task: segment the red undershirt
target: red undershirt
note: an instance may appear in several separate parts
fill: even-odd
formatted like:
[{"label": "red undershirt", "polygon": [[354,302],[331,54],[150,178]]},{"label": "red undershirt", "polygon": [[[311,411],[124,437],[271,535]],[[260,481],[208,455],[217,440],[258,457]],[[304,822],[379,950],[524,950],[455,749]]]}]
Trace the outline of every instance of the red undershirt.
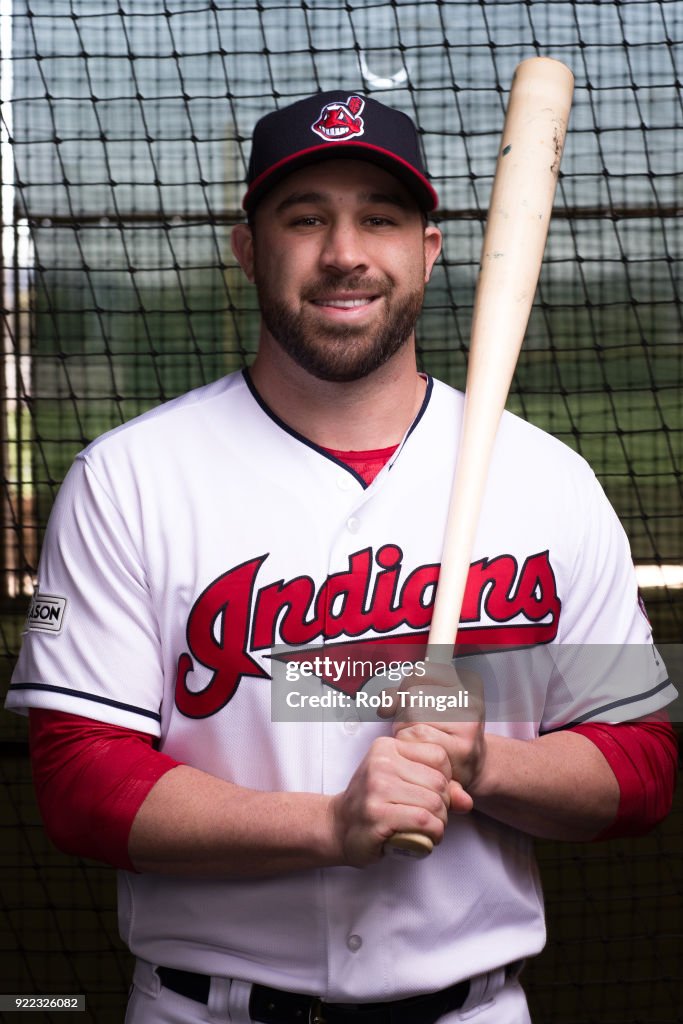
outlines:
[{"label": "red undershirt", "polygon": [[[30,737],[34,783],[46,830],[57,846],[65,852],[95,859],[128,870],[134,870],[128,852],[128,840],[132,823],[144,799],[158,780],[179,763],[154,748],[155,740],[148,734],[57,711],[30,709]],[[677,766],[677,739],[665,713],[643,721],[616,725],[586,724],[569,729],[585,736],[598,747],[616,776],[620,789],[620,802],[616,820],[595,838],[599,839],[641,834],[651,829],[668,811],[674,790]],[[325,450],[353,470],[369,485],[398,447],[394,447],[358,452]]]}]

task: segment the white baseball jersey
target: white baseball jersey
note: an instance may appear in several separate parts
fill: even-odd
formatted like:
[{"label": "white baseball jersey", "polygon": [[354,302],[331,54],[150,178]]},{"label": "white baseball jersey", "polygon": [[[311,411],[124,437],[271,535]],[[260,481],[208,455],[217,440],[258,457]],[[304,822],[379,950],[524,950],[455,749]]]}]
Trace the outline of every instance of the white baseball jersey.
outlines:
[{"label": "white baseball jersey", "polygon": [[[286,426],[261,401],[242,371],[185,395],[102,437],[78,456],[58,495],[44,544],[38,588],[6,706],[53,708],[158,735],[163,752],[246,788],[333,793],[343,790],[375,736],[390,733],[391,724],[341,715],[336,721],[272,721],[269,653],[275,644],[321,645],[425,635],[430,616],[463,404],[462,394],[430,379],[422,408],[391,460],[369,487],[343,464]],[[443,843],[424,862],[390,856],[363,870],[340,867],[256,880],[212,881],[120,872],[120,932],[134,953],[153,963],[314,993],[332,1001],[383,1000],[431,991],[535,953],[545,944],[542,900],[529,837],[477,813],[452,819]],[[497,439],[462,616],[460,639],[473,643],[552,652],[553,671],[530,670],[500,702],[515,712],[487,727],[521,739],[591,717],[624,721],[659,709],[676,696],[652,646],[649,625],[638,607],[635,579],[625,536],[589,467],[563,444],[507,413]],[[624,648],[636,653],[628,672],[610,670]],[[586,644],[608,653],[594,662]]]}]

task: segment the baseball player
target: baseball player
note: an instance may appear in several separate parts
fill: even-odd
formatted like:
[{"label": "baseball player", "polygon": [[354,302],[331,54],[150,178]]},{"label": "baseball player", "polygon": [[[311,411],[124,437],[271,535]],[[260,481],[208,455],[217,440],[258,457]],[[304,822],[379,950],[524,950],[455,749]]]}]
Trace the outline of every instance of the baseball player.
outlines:
[{"label": "baseball player", "polygon": [[[430,619],[463,402],[463,395],[417,371],[414,327],[442,238],[428,217],[437,205],[410,118],[368,97],[344,90],[312,96],[264,117],[256,126],[244,205],[248,222],[233,229],[233,252],[258,294],[263,325],[254,365],[163,405],[97,440],[78,456],[59,493],[44,542],[37,588],[6,706],[29,711],[34,775],[46,829],[60,847],[119,867],[120,934],[137,958],[127,1024],[194,1024],[201,1021],[429,1024],[477,1019],[478,1024],[519,1024],[529,1019],[518,974],[545,942],[542,902],[531,837],[586,839],[644,832],[668,812],[675,773],[675,741],[662,709],[675,697],[640,607],[626,538],[589,466],[561,443],[508,414],[498,435],[458,635],[468,650],[485,647],[479,678],[498,694],[484,713],[418,720],[411,711],[359,714],[373,681],[335,672],[343,651],[347,670],[358,647],[375,653],[424,642]],[[301,676],[315,674],[313,694],[338,703],[332,716],[272,713],[278,650],[290,650]],[[463,693],[453,668],[423,663],[402,693]],[[424,833],[437,847],[424,861],[388,854],[386,840],[406,830]],[[505,671],[486,678],[500,648],[510,652]]]}]

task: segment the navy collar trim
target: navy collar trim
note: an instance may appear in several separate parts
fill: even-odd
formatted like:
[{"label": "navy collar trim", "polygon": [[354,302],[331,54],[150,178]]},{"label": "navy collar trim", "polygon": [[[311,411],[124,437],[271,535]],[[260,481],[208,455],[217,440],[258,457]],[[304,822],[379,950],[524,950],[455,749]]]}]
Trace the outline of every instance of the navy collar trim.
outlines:
[{"label": "navy collar trim", "polygon": [[[253,398],[262,410],[278,427],[298,441],[308,447],[346,471],[366,490],[369,486],[362,476],[344,462],[285,423],[265,402],[257,390],[251,377],[249,369],[245,367],[242,371],[243,378]],[[405,444],[424,414],[426,410],[433,388],[433,378],[426,376],[427,385],[425,395],[421,406],[403,442]]]}]

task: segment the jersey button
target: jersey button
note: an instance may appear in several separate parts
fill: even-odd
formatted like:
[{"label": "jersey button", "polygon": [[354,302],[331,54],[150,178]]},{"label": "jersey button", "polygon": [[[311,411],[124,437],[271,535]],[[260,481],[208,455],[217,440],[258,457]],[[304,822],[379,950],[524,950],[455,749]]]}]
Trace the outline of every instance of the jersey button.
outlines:
[{"label": "jersey button", "polygon": [[361,524],[359,519],[355,516],[351,516],[347,521],[346,526],[350,533],[354,534],[358,533]]},{"label": "jersey button", "polygon": [[360,727],[360,721],[357,719],[348,717],[344,720],[343,727],[345,732],[350,735],[353,735],[357,733]]},{"label": "jersey button", "polygon": [[347,938],[347,947],[350,951],[355,953],[361,948],[362,944],[362,939],[359,935],[355,934],[350,934]]},{"label": "jersey button", "polygon": [[342,491],[347,492],[351,489],[352,484],[352,480],[350,476],[346,473],[338,478],[337,484],[338,488]]}]

